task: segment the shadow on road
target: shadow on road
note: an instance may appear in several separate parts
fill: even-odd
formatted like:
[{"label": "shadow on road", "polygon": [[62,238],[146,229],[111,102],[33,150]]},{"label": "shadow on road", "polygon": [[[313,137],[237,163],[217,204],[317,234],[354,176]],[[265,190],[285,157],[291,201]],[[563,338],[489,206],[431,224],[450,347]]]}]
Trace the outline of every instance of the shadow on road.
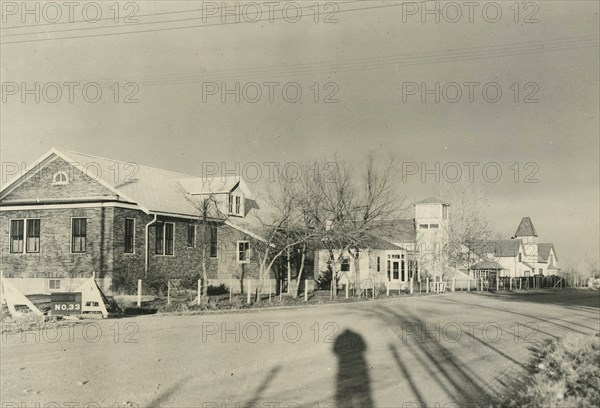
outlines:
[{"label": "shadow on road", "polygon": [[373,407],[368,369],[364,355],[366,351],[367,346],[361,335],[357,333],[347,329],[337,336],[334,343],[333,350],[338,360],[338,367],[336,387],[336,406],[342,408],[369,408]]},{"label": "shadow on road", "polygon": [[[401,374],[398,378],[402,381],[406,381],[412,392],[412,396],[408,395],[403,396],[403,402],[423,406],[433,401],[425,400],[441,396],[433,390],[441,390],[445,396],[444,402],[457,404],[461,406],[467,405],[475,401],[484,405],[493,401],[493,387],[477,374],[473,369],[439,341],[436,337],[435,331],[431,330],[419,331],[418,335],[405,337],[407,328],[426,327],[426,323],[406,308],[390,310],[386,307],[368,311],[384,321],[386,325],[396,332],[402,340],[402,350],[398,349],[393,343],[388,346],[393,358],[397,365]],[[503,357],[508,357],[502,353]]]},{"label": "shadow on road", "polygon": [[258,401],[260,400],[262,395],[269,385],[273,380],[281,369],[280,365],[272,368],[260,385],[255,391],[253,396],[245,405],[244,403],[244,408],[248,408],[257,406]]}]

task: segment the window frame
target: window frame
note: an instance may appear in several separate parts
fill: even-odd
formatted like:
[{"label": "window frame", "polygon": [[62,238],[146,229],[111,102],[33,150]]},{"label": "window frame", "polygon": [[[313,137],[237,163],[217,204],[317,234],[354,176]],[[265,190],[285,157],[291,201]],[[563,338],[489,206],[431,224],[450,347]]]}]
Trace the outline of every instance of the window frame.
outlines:
[{"label": "window frame", "polygon": [[[71,217],[71,235],[70,250],[71,254],[85,254],[87,251],[87,222],[88,218],[86,217]],[[85,235],[79,235],[75,236],[74,233],[74,221],[77,220],[85,220]],[[83,237],[84,239],[84,249],[81,251],[74,251],[74,245],[75,239],[76,237],[80,238]]]},{"label": "window frame", "polygon": [[381,258],[382,257],[378,256],[376,258],[376,270],[377,272],[381,272]]},{"label": "window frame", "polygon": [[[52,180],[52,185],[66,185],[69,183],[69,179],[67,174],[63,171],[58,171],[53,175]],[[59,180],[56,179],[60,177],[61,179]]]},{"label": "window frame", "polygon": [[[164,255],[167,256],[174,256],[175,250],[175,224],[172,222],[166,222],[162,225],[164,225]],[[170,253],[167,252],[168,247],[167,242],[168,244],[167,226],[171,225],[170,248]]]},{"label": "window frame", "polygon": [[[340,272],[350,272],[350,266],[351,262],[350,257],[346,256],[345,256],[343,257],[342,257],[340,265]],[[344,266],[347,266],[347,270],[344,270]]]},{"label": "window frame", "polygon": [[[126,217],[125,220],[124,243],[124,253],[128,255],[136,254],[135,253],[135,248],[136,226],[136,218]],[[131,230],[132,234],[131,235],[131,251],[128,251],[128,245],[127,247],[128,242],[127,227],[128,221],[132,221],[133,223]]]},{"label": "window frame", "polygon": [[[245,264],[246,263],[250,263],[250,241],[244,240],[239,240],[241,241],[236,241],[236,254],[237,262]],[[245,255],[243,260],[240,259],[240,253],[241,255],[240,246],[241,244],[245,244],[246,248],[244,252]]]},{"label": "window frame", "polygon": [[[61,279],[57,279],[52,278],[48,279],[48,289],[51,290],[60,290],[61,288]],[[52,287],[52,284],[57,282],[58,283],[58,287]]]},{"label": "window frame", "polygon": [[[40,253],[41,249],[41,218],[29,218],[25,220],[24,234],[25,240],[24,247],[26,253]],[[30,221],[37,221],[38,227],[37,235],[32,235],[33,238],[37,238],[37,250],[30,250],[29,245],[29,237],[30,239],[29,230],[29,225]]]},{"label": "window frame", "polygon": [[[187,233],[186,244],[187,248],[191,249],[196,248],[197,234],[197,229],[195,224],[191,223],[187,225]],[[191,237],[190,237],[190,228],[193,228],[193,233]],[[191,238],[191,242],[190,243],[190,238]]]},{"label": "window frame", "polygon": [[435,223],[433,224],[429,224],[429,229],[437,229],[439,228],[439,224]]},{"label": "window frame", "polygon": [[[25,226],[25,218],[16,218],[10,220],[9,243],[10,248],[10,253],[18,254],[24,252],[25,244],[25,237],[26,233]],[[17,237],[20,235],[13,235],[13,222],[19,222],[19,220],[22,224],[22,232],[20,236],[21,237],[20,242],[21,240],[20,250],[18,251],[13,250],[13,237]]]},{"label": "window frame", "polygon": [[[164,255],[164,244],[165,240],[164,233],[164,224],[166,224],[162,221],[157,221],[155,225],[155,255]],[[160,237],[160,246],[159,243],[159,235]]]},{"label": "window frame", "polygon": [[419,229],[429,229],[429,224],[419,224]]}]

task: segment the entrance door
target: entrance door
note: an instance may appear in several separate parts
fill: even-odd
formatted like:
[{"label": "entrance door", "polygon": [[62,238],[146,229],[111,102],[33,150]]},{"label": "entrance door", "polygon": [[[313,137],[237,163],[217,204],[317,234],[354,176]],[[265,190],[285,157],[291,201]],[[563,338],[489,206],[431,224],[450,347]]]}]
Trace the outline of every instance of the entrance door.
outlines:
[{"label": "entrance door", "polygon": [[400,266],[400,262],[396,260],[393,260],[392,263],[392,271],[391,280],[392,282],[396,282],[399,281],[399,274]]}]

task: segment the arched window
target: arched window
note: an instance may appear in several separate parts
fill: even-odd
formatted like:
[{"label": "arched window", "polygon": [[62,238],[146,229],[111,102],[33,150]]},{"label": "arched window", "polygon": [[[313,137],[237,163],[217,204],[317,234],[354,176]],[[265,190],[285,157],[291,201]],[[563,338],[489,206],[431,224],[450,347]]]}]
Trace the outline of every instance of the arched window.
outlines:
[{"label": "arched window", "polygon": [[68,183],[68,179],[66,173],[61,171],[58,172],[53,175],[53,180],[52,184],[55,185],[63,185]]}]

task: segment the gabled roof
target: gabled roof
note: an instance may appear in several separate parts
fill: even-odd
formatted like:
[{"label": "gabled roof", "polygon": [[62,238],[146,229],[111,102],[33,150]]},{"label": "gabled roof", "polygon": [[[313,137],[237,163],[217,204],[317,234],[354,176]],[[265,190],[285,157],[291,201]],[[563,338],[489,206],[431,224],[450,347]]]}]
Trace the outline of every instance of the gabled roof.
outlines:
[{"label": "gabled roof", "polygon": [[236,189],[239,185],[245,196],[250,198],[251,194],[244,181],[237,177],[231,176],[225,176],[221,177],[208,178],[190,177],[183,179],[178,179],[177,181],[185,191],[192,195],[223,194],[229,193]]},{"label": "gabled roof", "polygon": [[450,204],[447,202],[436,197],[432,196],[425,199],[414,203],[414,205],[421,204],[441,204],[449,206]]},{"label": "gabled roof", "polygon": [[475,253],[480,256],[484,256],[488,254],[492,254],[496,257],[514,257],[518,255],[522,242],[520,239],[513,239],[509,240],[498,240],[486,241],[478,242],[473,244],[472,248]]},{"label": "gabled roof", "polygon": [[[137,164],[137,163],[120,161],[57,148],[53,148],[36,163],[46,162],[54,157],[58,157],[86,173],[93,179],[113,192],[123,201],[136,204],[146,213],[154,213],[194,217],[202,216],[200,203],[206,193],[210,193],[210,185],[218,193],[239,187],[247,191],[246,185],[241,181],[234,182],[231,178],[224,178],[218,177],[213,180]],[[24,174],[11,182],[4,187],[0,194],[6,194],[36,170],[35,165]],[[257,212],[258,207],[250,202],[247,209]],[[232,226],[240,228],[240,222],[231,222]],[[197,194],[190,194],[190,191]]]},{"label": "gabled roof", "polygon": [[530,218],[531,217],[523,217],[521,221],[515,234],[515,237],[529,236],[533,236],[537,237],[537,234],[535,229]]},{"label": "gabled roof", "polygon": [[558,258],[556,254],[556,251],[552,243],[539,243],[538,246],[538,261],[541,262],[548,262],[548,260],[551,250],[554,255],[554,259],[558,262]]},{"label": "gabled roof", "polygon": [[503,270],[504,268],[498,263],[494,261],[482,261],[477,263],[470,267],[470,269],[475,270]]},{"label": "gabled roof", "polygon": [[416,231],[414,219],[397,219],[395,220],[386,220],[376,222],[370,232],[371,234],[392,243],[401,244],[412,243],[416,241]]}]

